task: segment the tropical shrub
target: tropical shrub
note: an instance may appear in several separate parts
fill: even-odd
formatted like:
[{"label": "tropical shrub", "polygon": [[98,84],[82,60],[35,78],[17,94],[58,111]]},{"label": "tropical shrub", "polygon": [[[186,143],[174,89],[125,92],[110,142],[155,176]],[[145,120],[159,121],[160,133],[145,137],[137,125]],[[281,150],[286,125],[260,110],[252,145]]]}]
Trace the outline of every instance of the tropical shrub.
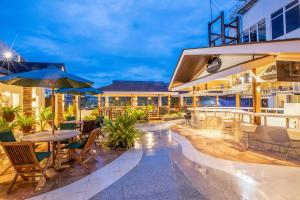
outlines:
[{"label": "tropical shrub", "polygon": [[39,118],[38,123],[40,126],[41,131],[45,130],[45,129],[49,123],[51,120],[52,122],[52,107],[50,106],[48,107],[47,107],[41,110],[41,112],[39,114]]},{"label": "tropical shrub", "polygon": [[17,123],[20,129],[24,133],[28,133],[32,130],[33,126],[36,122],[34,117],[30,116],[19,116],[17,120]]},{"label": "tropical shrub", "polygon": [[135,127],[137,120],[135,116],[128,113],[125,113],[125,114],[117,116],[115,121],[114,122],[110,120],[105,119],[105,124],[104,131],[107,135],[107,139],[106,144],[109,147],[116,148],[114,149],[123,148],[129,148],[133,146],[134,146],[135,141],[140,135],[136,128]]},{"label": "tropical shrub", "polygon": [[12,122],[19,113],[21,111],[21,107],[19,106],[15,107],[2,107],[1,110],[1,114],[2,118],[6,120],[8,122]]},{"label": "tropical shrub", "polygon": [[66,119],[70,117],[74,117],[75,115],[75,108],[76,110],[75,105],[70,105],[67,107],[67,111],[63,113],[65,114],[64,115],[65,119]]},{"label": "tropical shrub", "polygon": [[6,121],[6,120],[1,117],[0,118],[0,131],[6,130],[8,129],[12,130],[13,129],[17,126],[17,123],[15,122],[10,123]]}]

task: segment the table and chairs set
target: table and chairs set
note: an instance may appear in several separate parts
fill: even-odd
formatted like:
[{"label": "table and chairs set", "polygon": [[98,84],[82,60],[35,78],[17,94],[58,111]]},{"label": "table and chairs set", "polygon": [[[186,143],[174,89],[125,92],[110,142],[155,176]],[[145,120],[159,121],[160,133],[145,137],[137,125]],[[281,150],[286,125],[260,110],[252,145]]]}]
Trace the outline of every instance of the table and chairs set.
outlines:
[{"label": "table and chairs set", "polygon": [[[41,177],[37,185],[36,190],[40,189],[41,185],[49,178],[46,173],[47,168],[52,167],[58,171],[71,166],[66,164],[67,162],[73,159],[86,168],[88,168],[86,162],[93,158],[96,160],[96,152],[95,148],[96,140],[99,136],[102,136],[101,129],[103,120],[101,118],[97,120],[87,120],[79,121],[73,120],[60,123],[60,129],[54,131],[53,135],[51,131],[42,131],[20,137],[20,141],[17,141],[12,131],[11,130],[7,130],[0,132],[0,141],[3,149],[11,164],[6,170],[13,167],[16,172],[11,184],[9,187],[7,192],[11,191],[18,177],[22,177],[26,181],[33,177]],[[36,146],[41,143],[48,143],[48,147],[46,151],[36,151]]]},{"label": "table and chairs set", "polygon": [[[102,93],[95,88],[92,88],[93,82],[66,72],[63,68],[59,68],[51,65],[45,68],[38,69],[27,72],[18,73],[0,77],[0,82],[9,85],[14,85],[24,87],[36,87],[51,88],[51,98],[52,112],[50,126],[51,124],[51,131],[44,131],[21,137],[20,141],[17,141],[11,131],[2,132],[0,135],[0,141],[4,151],[16,173],[8,190],[10,192],[18,177],[20,176],[26,181],[35,176],[39,176],[40,178],[38,185],[39,186],[41,182],[48,179],[46,172],[46,169],[51,165],[55,167],[55,169],[60,170],[64,167],[63,163],[62,154],[63,151],[68,150],[68,154],[85,167],[86,157],[89,153],[95,141],[96,135],[101,134],[100,128],[97,129],[94,122],[94,127],[88,126],[86,127],[94,129],[88,132],[84,130],[85,138],[77,136],[82,136],[81,124],[84,128],[84,121],[81,122],[81,113],[80,108],[80,119],[78,123],[67,122],[66,124],[60,124],[58,129],[54,124],[55,114],[55,89],[58,89],[56,93],[70,93],[76,95],[92,94],[91,95]],[[36,143],[45,142],[49,144],[46,152],[36,152]],[[61,89],[65,91],[58,91]],[[72,120],[77,120],[73,118]]]}]

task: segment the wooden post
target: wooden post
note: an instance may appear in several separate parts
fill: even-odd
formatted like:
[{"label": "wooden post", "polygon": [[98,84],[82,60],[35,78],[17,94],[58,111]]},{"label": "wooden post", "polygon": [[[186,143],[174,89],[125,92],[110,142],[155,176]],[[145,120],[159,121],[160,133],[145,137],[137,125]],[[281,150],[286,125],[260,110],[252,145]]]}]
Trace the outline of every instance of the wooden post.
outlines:
[{"label": "wooden post", "polygon": [[102,107],[101,102],[101,96],[99,93],[98,98],[98,114],[101,115],[101,105]]},{"label": "wooden post", "polygon": [[241,101],[241,97],[240,93],[236,93],[236,108],[240,108],[241,104],[240,106]]},{"label": "wooden post", "polygon": [[[261,98],[260,83],[257,82],[255,77],[252,77],[252,85],[253,101],[253,112],[256,113],[260,113],[261,111]],[[253,121],[256,125],[260,125],[261,123],[261,118],[256,116],[254,116],[254,120]],[[256,69],[252,69],[252,72],[255,76],[256,74]]]},{"label": "wooden post", "polygon": [[168,95],[168,114],[170,114],[170,110],[171,102],[171,97],[172,96]]},{"label": "wooden post", "polygon": [[58,124],[63,121],[64,115],[63,117],[64,112],[63,103],[63,94],[57,94],[57,99],[56,97],[57,101],[57,116],[56,114],[57,118],[57,122]]},{"label": "wooden post", "polygon": [[219,107],[219,96],[216,96],[216,100],[215,105],[217,107]]},{"label": "wooden post", "polygon": [[33,116],[33,111],[32,104],[33,100],[32,95],[32,88],[30,87],[23,87],[23,112],[25,116]]}]

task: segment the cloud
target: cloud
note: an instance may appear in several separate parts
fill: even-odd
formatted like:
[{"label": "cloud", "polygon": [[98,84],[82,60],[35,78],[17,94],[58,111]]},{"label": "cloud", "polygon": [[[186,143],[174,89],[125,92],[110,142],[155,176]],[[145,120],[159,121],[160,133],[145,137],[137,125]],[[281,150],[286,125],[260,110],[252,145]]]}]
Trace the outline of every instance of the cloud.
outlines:
[{"label": "cloud", "polygon": [[[18,35],[15,45],[16,50],[26,58],[31,61],[64,62],[69,72],[78,74],[95,81],[97,85],[107,84],[114,79],[145,80],[160,80],[169,81],[178,59],[181,49],[186,48],[207,46],[207,23],[210,19],[209,6],[209,0],[165,0],[161,1],[149,0],[82,0],[78,1],[70,0],[53,1],[45,0],[38,1],[29,0],[21,4],[21,9],[17,9],[14,1],[8,1],[0,5],[1,10],[0,17],[10,21],[4,20],[5,29],[0,33],[4,38],[8,38],[15,34]],[[234,4],[235,0],[226,1],[222,0],[214,0],[216,5],[221,5],[227,10]]]},{"label": "cloud", "polygon": [[79,75],[95,82],[97,86],[102,86],[108,84],[110,84],[112,80],[132,80],[145,81],[149,80],[154,81],[163,81],[167,82],[169,81],[169,77],[167,71],[163,68],[149,66],[143,66],[145,65],[140,66],[136,66],[128,67],[126,69],[122,69],[111,71],[104,72],[88,73],[83,73]]}]

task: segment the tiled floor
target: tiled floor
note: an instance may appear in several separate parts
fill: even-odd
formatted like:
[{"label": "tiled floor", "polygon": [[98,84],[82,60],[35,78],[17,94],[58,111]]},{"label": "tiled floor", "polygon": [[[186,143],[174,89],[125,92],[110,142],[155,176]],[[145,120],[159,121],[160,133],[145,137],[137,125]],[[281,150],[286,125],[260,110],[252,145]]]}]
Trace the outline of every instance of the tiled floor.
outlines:
[{"label": "tiled floor", "polygon": [[137,200],[141,199],[146,200],[184,200],[182,199],[191,200],[195,200],[208,199],[200,193],[178,168],[174,162],[172,157],[178,157],[183,154],[178,154],[177,150],[179,146],[170,140],[170,136],[167,129],[162,131],[150,132],[144,136],[142,145],[143,147],[143,157],[137,166],[127,174],[120,179],[115,183],[103,191],[99,193],[92,198],[94,200],[98,199],[105,200]]},{"label": "tiled floor", "polygon": [[228,141],[223,141],[221,131],[217,130],[205,129],[201,130],[188,127],[184,126],[177,126],[172,127],[171,129],[176,132],[187,138],[193,145],[196,149],[202,152],[217,158],[228,160],[245,162],[252,163],[267,164],[289,166],[295,166],[300,167],[300,161],[296,159],[290,159],[287,161],[284,153],[273,152],[265,150],[265,151],[260,150],[260,151],[255,150],[252,148],[248,151],[240,145],[236,143]]},{"label": "tiled floor", "polygon": [[[35,192],[34,191],[36,184],[32,182],[27,182],[21,179],[19,179],[13,188],[12,192],[9,194],[6,193],[8,187],[14,175],[14,172],[12,168],[4,175],[0,177],[0,199],[24,199],[29,197],[38,195],[67,185],[77,181],[97,170],[101,168],[117,158],[124,152],[122,151],[115,151],[111,150],[107,151],[103,151],[101,148],[97,148],[97,162],[92,160],[88,163],[89,169],[86,169],[74,162],[70,162],[71,167],[64,169],[58,173],[58,172],[51,168],[46,172],[50,177],[41,191]],[[1,166],[7,166],[8,162],[5,161],[5,163],[1,163]],[[37,148],[41,150],[46,147],[42,145]],[[1,157],[1,162],[4,162],[4,157]]]},{"label": "tiled floor", "polygon": [[[300,168],[295,164],[268,158],[264,156],[257,158],[258,155],[247,152],[242,152],[251,156],[244,155],[242,160],[238,160],[236,152],[229,156],[230,159],[222,159],[221,154],[230,154],[231,150],[220,148],[215,152],[218,152],[218,156],[213,156],[206,152],[201,152],[201,148],[204,144],[206,149],[213,145],[213,141],[207,141],[203,143],[196,149],[186,137],[194,134],[190,129],[181,135],[169,129],[175,123],[169,122],[167,123],[157,123],[139,127],[148,132],[142,137],[141,145],[137,143],[136,147],[126,152],[110,163],[74,182],[58,189],[34,197],[31,199],[42,200],[78,199],[85,200],[89,199],[110,200],[151,200],[185,200],[220,199],[224,200],[247,199],[263,199],[282,200],[297,199],[300,195]],[[61,177],[56,184],[58,188],[58,183],[70,179],[73,174],[69,172]],[[19,196],[11,196],[11,199],[22,199],[20,193]],[[214,141],[220,136],[216,133],[213,138]],[[254,161],[260,163],[264,164],[253,164]],[[252,163],[248,163],[249,159]],[[182,131],[178,129],[177,132]],[[22,191],[21,187],[18,188]]]}]

